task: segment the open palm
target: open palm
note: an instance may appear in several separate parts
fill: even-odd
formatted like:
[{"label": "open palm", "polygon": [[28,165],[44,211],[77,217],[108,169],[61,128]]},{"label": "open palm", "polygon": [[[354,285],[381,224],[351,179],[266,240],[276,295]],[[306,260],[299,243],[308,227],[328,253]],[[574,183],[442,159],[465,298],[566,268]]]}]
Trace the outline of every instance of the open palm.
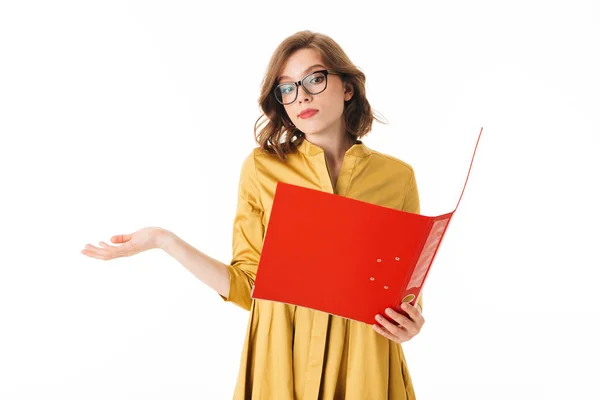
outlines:
[{"label": "open palm", "polygon": [[120,257],[125,257],[134,255],[143,251],[149,250],[156,247],[157,238],[161,228],[153,227],[145,227],[131,234],[116,235],[111,237],[111,242],[119,245],[110,245],[102,241],[99,242],[101,247],[97,247],[87,243],[85,247],[80,253],[95,258],[105,260],[109,260]]}]

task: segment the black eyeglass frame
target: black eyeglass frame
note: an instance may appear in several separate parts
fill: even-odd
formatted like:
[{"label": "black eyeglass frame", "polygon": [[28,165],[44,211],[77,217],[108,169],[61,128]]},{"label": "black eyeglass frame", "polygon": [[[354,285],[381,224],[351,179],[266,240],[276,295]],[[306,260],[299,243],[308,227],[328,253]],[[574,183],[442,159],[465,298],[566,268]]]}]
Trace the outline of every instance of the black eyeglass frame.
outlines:
[{"label": "black eyeglass frame", "polygon": [[[274,97],[280,104],[284,105],[288,105],[294,103],[297,99],[299,90],[299,86],[302,86],[304,90],[308,93],[312,95],[320,94],[326,90],[328,83],[328,74],[335,75],[343,75],[340,73],[329,70],[318,70],[312,72],[308,74],[300,80],[296,82],[284,82],[279,84],[274,88],[273,93]],[[325,77],[325,87],[321,91],[314,93],[307,89],[303,83],[305,79],[312,75],[317,73],[323,73]],[[279,100],[276,94],[280,86],[284,85],[288,85],[290,84],[294,84],[296,93],[294,98],[291,102],[285,103]]]}]

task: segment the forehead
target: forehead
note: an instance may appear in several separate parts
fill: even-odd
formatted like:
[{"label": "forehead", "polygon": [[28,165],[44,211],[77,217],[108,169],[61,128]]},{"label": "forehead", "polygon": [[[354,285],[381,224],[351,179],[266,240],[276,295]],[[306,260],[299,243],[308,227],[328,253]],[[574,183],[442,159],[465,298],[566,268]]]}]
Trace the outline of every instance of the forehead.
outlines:
[{"label": "forehead", "polygon": [[289,56],[282,66],[278,74],[278,80],[285,78],[295,80],[299,80],[307,73],[313,70],[321,69],[325,68],[324,64],[320,55],[315,49],[300,49]]}]

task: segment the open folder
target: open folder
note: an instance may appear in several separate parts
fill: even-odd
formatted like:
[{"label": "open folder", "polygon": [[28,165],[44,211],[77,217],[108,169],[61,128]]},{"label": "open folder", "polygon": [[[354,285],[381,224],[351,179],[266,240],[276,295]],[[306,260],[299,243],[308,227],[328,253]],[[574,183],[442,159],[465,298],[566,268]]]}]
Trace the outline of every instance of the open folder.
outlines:
[{"label": "open folder", "polygon": [[[465,184],[455,210],[449,213],[433,217],[416,214],[278,181],[251,297],[310,308],[350,319],[372,324],[376,314],[383,314],[387,306],[407,315],[400,307],[402,302],[416,303],[440,245],[464,192],[481,133],[481,128]],[[348,219],[348,215],[361,216]]]}]

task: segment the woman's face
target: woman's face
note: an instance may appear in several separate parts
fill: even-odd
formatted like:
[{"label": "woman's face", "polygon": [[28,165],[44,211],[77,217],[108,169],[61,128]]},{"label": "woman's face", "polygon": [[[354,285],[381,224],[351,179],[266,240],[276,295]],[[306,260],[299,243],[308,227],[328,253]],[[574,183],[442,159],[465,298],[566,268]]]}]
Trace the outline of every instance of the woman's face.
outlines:
[{"label": "woman's face", "polygon": [[[342,116],[344,108],[344,101],[350,100],[352,96],[352,89],[349,84],[345,91],[341,77],[330,73],[327,77],[327,87],[323,92],[313,95],[309,93],[301,86],[297,87],[298,95],[294,102],[283,106],[293,124],[301,131],[308,135],[339,128],[344,129]],[[326,69],[317,51],[312,49],[300,49],[292,54],[284,64],[278,76],[278,84],[286,82],[298,82],[312,72]],[[303,111],[310,109],[316,110],[316,113],[301,115]]]}]

